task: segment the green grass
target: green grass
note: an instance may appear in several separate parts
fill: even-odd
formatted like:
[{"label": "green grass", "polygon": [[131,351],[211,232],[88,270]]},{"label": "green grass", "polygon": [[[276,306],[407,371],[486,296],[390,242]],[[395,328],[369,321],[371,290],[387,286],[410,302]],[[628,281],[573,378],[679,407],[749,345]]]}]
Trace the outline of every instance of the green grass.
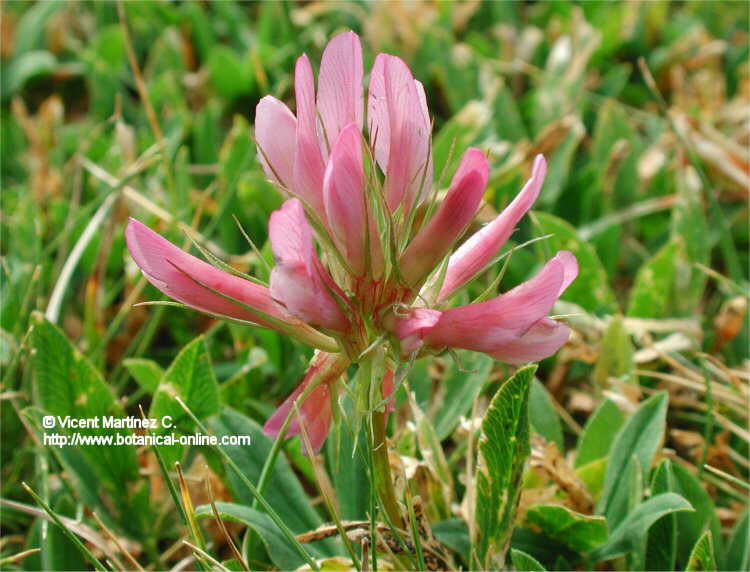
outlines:
[{"label": "green grass", "polygon": [[[362,36],[366,69],[380,50],[402,56],[425,86],[431,113],[436,174],[445,168],[445,182],[469,144],[487,150],[492,169],[482,221],[508,203],[526,179],[535,153],[545,153],[550,169],[535,211],[512,237],[514,244],[553,234],[513,253],[500,287],[503,291],[525,279],[560,247],[575,251],[582,273],[555,309],[576,331],[566,348],[540,364],[529,399],[531,431],[562,447],[571,468],[555,474],[538,466],[535,455],[556,455],[532,438],[533,452],[522,479],[521,507],[511,545],[549,569],[594,568],[596,555],[607,554],[605,566],[638,569],[659,564],[680,569],[714,559],[720,569],[746,569],[748,450],[748,223],[750,78],[748,74],[748,8],[740,2],[341,3],[125,2],[126,35],[116,3],[5,2],[3,6],[0,167],[2,172],[0,341],[2,437],[2,568],[73,569],[91,566],[91,554],[106,565],[130,567],[125,549],[144,567],[170,568],[192,551],[174,546],[201,527],[207,543],[191,567],[235,564],[226,535],[210,525],[210,508],[177,507],[164,478],[179,484],[172,463],[180,458],[195,507],[209,503],[202,480],[208,474],[222,514],[243,556],[252,569],[284,568],[304,562],[288,533],[301,534],[335,518],[320,493],[333,493],[342,520],[370,520],[372,497],[367,476],[371,460],[348,429],[346,413],[327,444],[319,468],[302,455],[296,439],[284,445],[274,466],[263,468],[273,445],[258,428],[301,378],[311,351],[279,334],[215,321],[192,311],[166,306],[132,306],[164,297],[142,279],[124,247],[126,217],[134,216],[188,248],[187,227],[196,230],[201,244],[240,271],[268,279],[267,218],[284,200],[262,173],[252,141],[254,106],[267,93],[293,104],[293,61],[305,51],[316,66],[327,38],[351,28]],[[495,361],[478,380],[471,354],[420,359],[406,380],[425,419],[416,430],[404,389],[389,430],[400,454],[424,462],[408,486],[425,503],[425,516],[452,565],[472,565],[467,525],[453,508],[467,494],[466,461],[476,464],[477,436],[457,419],[481,415],[512,369]],[[148,447],[111,453],[40,446],[42,414],[77,414],[75,391],[91,390],[91,411],[148,411],[161,374],[200,333],[200,364],[184,375],[205,393],[186,403],[215,434],[253,434],[254,446],[222,454],[209,448],[161,451],[159,460]],[[566,503],[582,528],[594,503],[607,506],[609,543],[586,553],[552,516],[543,531],[524,518],[530,506]],[[342,542],[334,538],[304,546],[315,560],[350,556]],[[502,263],[467,288],[466,302],[483,293],[501,271]],[[77,537],[92,551],[87,555],[45,516],[48,506]],[[607,489],[607,458],[621,462],[619,497]],[[270,470],[262,495],[274,518],[259,509],[248,489]],[[650,411],[647,397],[666,390],[669,404],[662,417]],[[422,564],[432,546],[422,537],[419,550],[395,566]],[[443,398],[467,400],[449,429]],[[639,529],[653,504],[664,511],[646,536]],[[440,427],[441,462],[421,432]],[[640,422],[658,432],[647,448],[638,437]],[[107,532],[90,514],[94,510],[123,548],[106,547]],[[680,494],[696,511],[683,512],[681,501],[651,495]],[[26,481],[47,507],[41,509],[21,484]],[[585,441],[587,464],[575,463],[575,453]],[[261,253],[251,248],[232,217],[238,219]],[[127,55],[131,48],[143,83],[139,85]],[[466,379],[477,391],[454,391]],[[381,551],[377,562],[395,562]]]}]

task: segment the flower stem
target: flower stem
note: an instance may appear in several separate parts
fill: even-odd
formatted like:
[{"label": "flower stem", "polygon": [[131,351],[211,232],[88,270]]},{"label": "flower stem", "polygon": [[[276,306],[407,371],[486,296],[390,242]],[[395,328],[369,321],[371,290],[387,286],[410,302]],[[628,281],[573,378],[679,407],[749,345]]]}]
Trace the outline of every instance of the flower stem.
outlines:
[{"label": "flower stem", "polygon": [[386,414],[382,411],[372,411],[371,415],[373,464],[375,485],[384,511],[394,527],[401,527],[402,523],[400,512],[391,475],[388,453],[388,445],[386,439]]}]

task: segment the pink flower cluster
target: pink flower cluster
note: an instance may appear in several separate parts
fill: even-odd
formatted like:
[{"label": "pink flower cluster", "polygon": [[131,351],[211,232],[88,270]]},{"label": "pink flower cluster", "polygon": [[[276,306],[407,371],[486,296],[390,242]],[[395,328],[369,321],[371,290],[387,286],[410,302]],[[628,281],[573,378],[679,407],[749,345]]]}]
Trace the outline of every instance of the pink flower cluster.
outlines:
[{"label": "pink flower cluster", "polygon": [[[350,31],[331,39],[322,56],[316,92],[312,67],[305,54],[297,60],[295,72],[296,117],[280,100],[267,95],[257,105],[255,129],[259,158],[267,175],[289,199],[269,219],[269,234],[275,262],[268,287],[218,269],[184,252],[134,219],[126,230],[128,249],[148,280],[167,295],[191,307],[213,315],[276,329],[318,349],[304,380],[266,423],[266,433],[276,435],[305,387],[315,385],[289,427],[288,435],[298,434],[302,423],[315,451],[324,443],[332,420],[331,398],[340,376],[374,340],[386,334],[392,358],[452,347],[484,352],[497,359],[513,364],[544,358],[555,352],[568,339],[569,327],[547,317],[555,301],[577,275],[577,263],[571,252],[559,251],[532,279],[491,300],[447,309],[449,297],[489,266],[538,195],[547,170],[543,156],[536,157],[529,181],[502,213],[452,251],[479,209],[490,171],[486,156],[476,148],[467,149],[442,201],[434,206],[431,128],[424,89],[401,59],[387,54],[378,54],[370,73],[366,115],[362,53],[358,36]],[[384,396],[391,394],[392,372],[387,372],[382,389]],[[368,139],[362,136],[366,118]]]}]

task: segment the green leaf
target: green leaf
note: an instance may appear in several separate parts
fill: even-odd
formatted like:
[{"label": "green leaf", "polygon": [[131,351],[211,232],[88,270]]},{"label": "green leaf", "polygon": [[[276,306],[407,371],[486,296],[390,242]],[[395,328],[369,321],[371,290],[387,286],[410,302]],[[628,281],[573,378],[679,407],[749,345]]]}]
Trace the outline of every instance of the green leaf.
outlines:
[{"label": "green leaf", "polygon": [[502,140],[516,142],[523,140],[528,138],[528,133],[525,127],[517,105],[517,101],[511,91],[506,85],[501,85],[497,91],[493,104],[494,109],[493,118],[495,122],[495,129],[498,135]]},{"label": "green leaf", "polygon": [[726,559],[724,569],[729,570],[746,570],[750,569],[750,511],[746,510],[743,516],[739,519],[731,536],[729,542],[726,552]]},{"label": "green leaf", "polygon": [[622,486],[626,468],[632,456],[637,459],[641,468],[644,472],[649,470],[654,456],[663,439],[666,423],[666,416],[668,401],[667,394],[662,392],[654,395],[642,403],[633,415],[618,433],[612,446],[605,476],[605,482],[603,495],[597,507],[597,513],[610,516],[610,507],[614,507],[613,501],[618,490]]},{"label": "green leaf", "polygon": [[[230,225],[221,225],[220,220],[230,219],[233,213],[246,223],[240,206],[241,202],[238,196],[241,182],[247,185],[247,180],[243,177],[255,161],[255,147],[253,143],[252,130],[246,119],[239,115],[235,115],[232,128],[223,143],[219,155],[219,173],[218,182],[221,193],[217,210],[212,227],[216,226],[221,242],[231,244],[234,239],[238,238],[238,229],[236,224]],[[258,204],[253,204],[252,210],[256,216],[261,217],[265,214],[264,209]],[[249,245],[244,237],[241,242],[246,249]]]},{"label": "green leaf", "polygon": [[638,271],[631,292],[627,315],[632,317],[651,318],[663,318],[671,316],[674,297],[675,276],[677,264],[677,259],[681,246],[679,241],[673,240],[662,247],[652,258],[645,262]]},{"label": "green leaf", "polygon": [[718,519],[714,502],[700,481],[684,467],[678,464],[673,464],[673,469],[675,480],[675,491],[688,500],[696,511],[689,513],[677,515],[678,539],[678,568],[686,567],[692,548],[706,530],[711,530],[713,537],[713,542],[716,548],[716,557],[718,565],[722,566],[721,528]]},{"label": "green leaf", "polygon": [[531,383],[529,399],[529,417],[532,430],[541,435],[549,442],[555,442],[559,451],[563,451],[563,435],[562,428],[559,416],[552,402],[552,398],[544,385],[535,377]]},{"label": "green leaf", "polygon": [[574,559],[579,559],[576,554],[569,551],[565,546],[541,533],[522,526],[516,526],[513,532],[511,546],[511,550],[516,549],[521,551],[531,556],[543,566],[549,570],[555,569],[556,560],[559,556],[570,557]]},{"label": "green leaf", "polygon": [[243,116],[237,115],[234,119],[232,128],[222,145],[220,153],[220,175],[222,184],[229,188],[236,185],[241,174],[246,171],[251,160],[256,153],[251,134],[251,127]]},{"label": "green leaf", "polygon": [[200,4],[186,3],[181,6],[185,14],[185,22],[189,29],[190,33],[191,42],[198,53],[201,60],[205,60],[208,56],[210,49],[216,42],[214,31],[212,25],[212,19],[206,12],[206,8]]},{"label": "green leaf", "polygon": [[92,66],[98,66],[99,68],[115,72],[125,64],[126,52],[124,35],[122,29],[119,24],[113,24],[99,29],[87,48],[85,56],[90,62]]},{"label": "green leaf", "polygon": [[[23,569],[28,570],[85,570],[90,569],[90,565],[80,550],[66,535],[58,526],[51,522],[47,522],[46,538],[43,537],[41,531],[42,525],[45,521],[41,518],[37,518],[33,522],[27,538],[27,548],[41,548],[41,552],[31,555],[23,560]],[[72,504],[66,501],[62,495],[56,495],[61,499],[53,504],[53,508],[57,514],[74,518],[74,509],[69,511],[67,505]],[[4,569],[13,569],[9,567]]]},{"label": "green leaf", "polygon": [[639,504],[612,533],[606,543],[590,553],[592,561],[599,562],[612,559],[637,549],[641,543],[643,538],[653,523],[668,514],[681,511],[691,511],[692,507],[689,502],[679,495],[674,493],[665,493],[655,496]]},{"label": "green leaf", "polygon": [[613,98],[617,97],[626,85],[632,72],[632,65],[628,63],[612,65],[603,75],[597,89],[598,93],[604,96]]},{"label": "green leaf", "polygon": [[[636,191],[640,183],[637,168],[638,155],[643,146],[628,115],[627,110],[619,103],[609,99],[600,108],[592,140],[591,166],[595,172],[595,184],[591,185],[583,192],[583,208],[586,220],[599,215],[611,213],[614,208],[632,205],[637,199]],[[617,260],[620,241],[612,243],[611,256],[613,267]],[[619,228],[613,225],[606,232],[615,232],[615,236],[619,235]],[[605,261],[604,251],[600,249],[600,253]]]},{"label": "green leaf", "polygon": [[164,370],[157,363],[152,360],[140,358],[130,358],[122,361],[124,366],[139,385],[142,388],[152,394],[155,392],[164,374]]},{"label": "green leaf", "polygon": [[618,307],[609,284],[606,273],[593,246],[580,239],[575,228],[567,222],[551,214],[534,211],[531,215],[540,235],[552,234],[553,236],[542,242],[546,253],[550,255],[559,250],[569,250],[577,257],[579,268],[579,274],[562,295],[562,299],[575,303],[591,313],[613,313]]},{"label": "green leaf", "polygon": [[[215,502],[217,510],[222,519],[242,523],[253,529],[260,537],[275,565],[282,570],[294,570],[305,563],[298,553],[294,550],[269,516],[250,507],[233,503],[221,502]],[[203,505],[196,508],[196,517],[201,518],[207,518],[214,517],[210,505]],[[316,549],[308,545],[306,549],[317,558],[321,558],[322,554],[316,554]]]},{"label": "green leaf", "polygon": [[519,572],[546,572],[545,568],[533,557],[525,552],[517,549],[511,549],[511,559],[515,570]]},{"label": "green leaf", "polygon": [[429,406],[433,383],[430,371],[433,362],[433,358],[428,357],[416,361],[408,374],[409,389],[413,392],[417,404],[421,409],[425,409]]},{"label": "green leaf", "polygon": [[465,522],[460,519],[451,519],[437,522],[431,526],[431,531],[437,540],[458,554],[468,563],[470,558],[471,545],[468,528]]},{"label": "green leaf", "polygon": [[692,166],[687,166],[683,169],[675,169],[675,175],[677,182],[677,201],[672,211],[672,222],[671,234],[674,240],[678,240],[684,245],[676,262],[677,266],[675,280],[677,295],[674,300],[677,312],[681,315],[695,313],[707,280],[706,273],[697,268],[696,264],[709,264],[711,245],[701,194],[701,181]]},{"label": "green leaf", "polygon": [[596,501],[600,499],[602,494],[608,457],[597,459],[586,464],[575,468],[576,473],[579,477],[594,500]]},{"label": "green leaf", "polygon": [[220,120],[222,109],[217,99],[213,99],[199,109],[193,116],[192,134],[192,159],[206,164],[218,162],[218,155],[220,148],[221,132],[219,128]]},{"label": "green leaf", "polygon": [[589,516],[581,514],[559,505],[538,505],[529,509],[526,514],[526,522],[539,530],[547,536],[563,544],[572,550],[579,553],[586,553],[605,542],[608,534],[607,520],[601,516]]},{"label": "green leaf", "polygon": [[429,501],[432,505],[433,510],[442,518],[447,518],[450,514],[450,505],[452,501],[453,487],[453,480],[450,467],[445,456],[443,448],[432,423],[428,416],[421,411],[415,401],[411,399],[412,413],[416,427],[416,435],[421,455],[435,477],[439,485],[433,488],[433,493]]},{"label": "green leaf", "polygon": [[20,55],[32,50],[41,48],[43,46],[45,37],[47,20],[59,9],[64,7],[65,3],[58,0],[53,0],[48,2],[41,2],[34,5],[29,8],[18,23],[14,35],[14,56]]},{"label": "green leaf", "polygon": [[446,186],[453,175],[461,159],[464,149],[474,141],[480,132],[486,125],[491,115],[490,110],[483,104],[472,101],[446,122],[433,139],[432,145],[433,153],[433,162],[436,167],[435,178],[437,182],[444,168],[442,184]]},{"label": "green leaf", "polygon": [[711,531],[706,531],[697,542],[692,550],[685,570],[689,572],[696,571],[716,571],[717,569],[715,558],[713,541]]},{"label": "green leaf", "polygon": [[610,320],[600,346],[600,354],[592,375],[594,381],[601,387],[606,387],[608,380],[612,377],[632,381],[635,365],[633,357],[634,352],[629,335],[624,327],[622,316],[616,315]]},{"label": "green leaf", "polygon": [[600,108],[592,137],[591,148],[591,160],[595,163],[598,170],[605,171],[609,164],[613,146],[620,140],[628,140],[634,137],[634,129],[622,105],[612,100],[607,100]]},{"label": "green leaf", "polygon": [[571,570],[573,568],[569,560],[563,554],[558,554],[554,561],[553,570],[563,572]]},{"label": "green leaf", "polygon": [[151,417],[171,416],[176,426],[192,427],[189,416],[174,398],[179,396],[197,418],[201,419],[216,413],[219,408],[219,388],[211,364],[204,338],[200,335],[181,350],[163,376],[154,396],[150,412]]},{"label": "green leaf", "polygon": [[[43,413],[56,417],[56,427],[45,429],[46,434],[66,434],[78,433],[83,437],[128,436],[131,432],[126,429],[103,428],[105,418],[122,419],[125,414],[104,379],[91,363],[66,337],[56,326],[46,320],[41,313],[33,313],[32,318],[31,346],[33,350],[32,363],[35,375],[33,388],[34,400]],[[131,534],[143,533],[149,516],[134,499],[138,493],[139,468],[134,445],[88,445],[53,448],[55,454],[68,471],[70,478],[86,503],[96,507],[103,517],[118,527],[122,526]],[[98,427],[67,430],[61,427],[60,419],[67,416],[75,419],[82,418],[99,419]]]},{"label": "green leaf", "polygon": [[[677,523],[675,514],[669,514],[654,523],[649,532],[648,537],[645,556],[645,569],[657,571],[662,570],[674,570],[676,558],[677,532]],[[675,488],[674,477],[671,461],[665,458],[655,469],[651,481],[651,494],[655,495],[668,492],[673,492]]]},{"label": "green leaf", "polygon": [[353,420],[353,402],[349,395],[345,394],[342,403],[341,421],[334,424],[325,446],[327,466],[332,479],[338,500],[342,519],[349,520],[366,520],[370,504],[370,488],[368,466],[364,457],[367,453],[367,441],[364,429],[360,427],[356,435]]},{"label": "green leaf", "polygon": [[[633,454],[622,472],[622,477],[617,487],[613,490],[611,498],[606,514],[607,520],[610,527],[614,528],[621,523],[632,510],[641,502],[643,495],[644,480],[642,466],[637,457]],[[629,562],[632,568],[638,568],[640,565],[635,567],[634,562]]]},{"label": "green leaf", "polygon": [[558,201],[569,179],[576,151],[587,132],[580,121],[576,120],[571,125],[563,140],[556,146],[548,160],[548,167],[545,182],[540,192],[539,201],[541,205],[552,205]]},{"label": "green leaf", "polygon": [[525,460],[530,451],[528,410],[529,388],[536,369],[534,364],[520,369],[502,385],[492,400],[482,423],[482,432],[479,443],[479,457],[476,478],[476,506],[477,536],[475,547],[479,565],[486,568],[502,567],[512,531],[515,513],[520,493],[520,482]]},{"label": "green leaf", "polygon": [[[323,523],[321,518],[312,507],[309,499],[283,454],[279,455],[268,480],[263,496],[295,534],[313,530]],[[253,420],[233,410],[226,408],[218,415],[208,420],[209,429],[220,438],[225,435],[251,435],[252,445],[248,447],[228,446],[223,448],[251,482],[257,483],[266,459],[270,453],[273,445],[272,441],[264,435],[261,427]],[[228,484],[234,499],[249,506],[254,499],[233,472],[227,472]]]},{"label": "green leaf", "polygon": [[452,433],[459,421],[461,416],[466,414],[470,409],[474,400],[481,391],[488,379],[494,360],[485,354],[477,352],[460,352],[460,363],[453,362],[442,385],[445,389],[442,405],[435,416],[435,429],[438,439],[442,441]]},{"label": "green leaf", "polygon": [[[117,403],[114,395],[100,374],[86,357],[71,344],[61,331],[38,312],[32,316],[33,326],[31,341],[34,352],[34,368],[36,375],[34,388],[36,402],[47,413],[56,417],[97,418],[112,416],[118,419],[124,417],[124,411]],[[120,488],[126,482],[138,479],[138,467],[134,447],[86,445],[79,448],[94,463],[98,475],[113,487]],[[101,428],[78,429],[74,430],[85,435],[106,435],[115,433],[130,434],[126,431]],[[58,421],[55,428],[47,431],[65,433]]]},{"label": "green leaf", "polygon": [[[149,414],[149,418],[162,419],[169,416],[173,429],[160,423],[160,427],[153,431],[158,434],[171,432],[176,429],[188,433],[194,431],[194,423],[176,399],[178,396],[199,420],[216,413],[219,408],[219,389],[203,337],[199,336],[180,351],[163,376],[154,394]],[[179,444],[160,446],[160,451],[169,467],[181,458],[183,451],[183,446]]]},{"label": "green leaf", "polygon": [[26,82],[36,77],[51,74],[57,66],[57,62],[55,56],[50,52],[43,50],[25,52],[13,60],[7,69],[7,76],[3,78],[3,98],[8,97],[23,87]]},{"label": "green leaf", "polygon": [[211,49],[206,63],[212,85],[223,98],[232,99],[250,91],[254,83],[250,62],[241,59],[233,49],[221,44],[216,44]]},{"label": "green leaf", "polygon": [[588,464],[595,460],[606,457],[615,438],[625,419],[623,414],[613,400],[606,399],[594,412],[587,421],[579,438],[574,467],[578,468]]},{"label": "green leaf", "polygon": [[[476,116],[471,121],[481,127],[489,128],[492,109],[488,104],[481,100],[478,90],[479,83],[478,74],[478,69],[476,65],[467,65],[468,62],[455,62],[449,58],[443,60],[439,67],[432,67],[432,83],[444,96],[449,109],[449,115],[454,115],[452,122],[456,117],[470,115]],[[442,38],[431,36],[431,48],[439,53],[445,50],[445,44]],[[456,144],[460,155],[470,142],[459,142],[457,139]],[[442,164],[435,161],[436,165]]]}]

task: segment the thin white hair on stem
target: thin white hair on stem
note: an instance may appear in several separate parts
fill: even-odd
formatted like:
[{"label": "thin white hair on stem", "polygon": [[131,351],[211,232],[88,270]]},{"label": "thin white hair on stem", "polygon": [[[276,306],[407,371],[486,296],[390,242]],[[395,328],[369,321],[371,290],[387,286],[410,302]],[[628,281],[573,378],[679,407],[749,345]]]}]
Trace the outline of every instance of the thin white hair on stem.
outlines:
[{"label": "thin white hair on stem", "polygon": [[[247,311],[256,316],[261,320],[266,322],[271,326],[291,336],[306,342],[325,351],[333,352],[338,351],[338,344],[326,334],[302,321],[297,320],[298,323],[290,323],[275,317],[209,286],[167,258],[167,262],[193,282],[212,293]],[[334,343],[329,345],[328,340]]]},{"label": "thin white hair on stem", "polygon": [[210,262],[215,266],[228,273],[263,286],[267,286],[267,284],[261,280],[248,274],[244,273],[225,262],[205,248],[192,236],[186,233],[187,237],[191,242],[203,255]]},{"label": "thin white hair on stem", "polygon": [[262,263],[269,272],[271,271],[271,267],[266,260],[255,243],[252,239],[247,233],[239,220],[235,214],[231,215],[237,226],[244,238],[249,244],[261,263]]}]

